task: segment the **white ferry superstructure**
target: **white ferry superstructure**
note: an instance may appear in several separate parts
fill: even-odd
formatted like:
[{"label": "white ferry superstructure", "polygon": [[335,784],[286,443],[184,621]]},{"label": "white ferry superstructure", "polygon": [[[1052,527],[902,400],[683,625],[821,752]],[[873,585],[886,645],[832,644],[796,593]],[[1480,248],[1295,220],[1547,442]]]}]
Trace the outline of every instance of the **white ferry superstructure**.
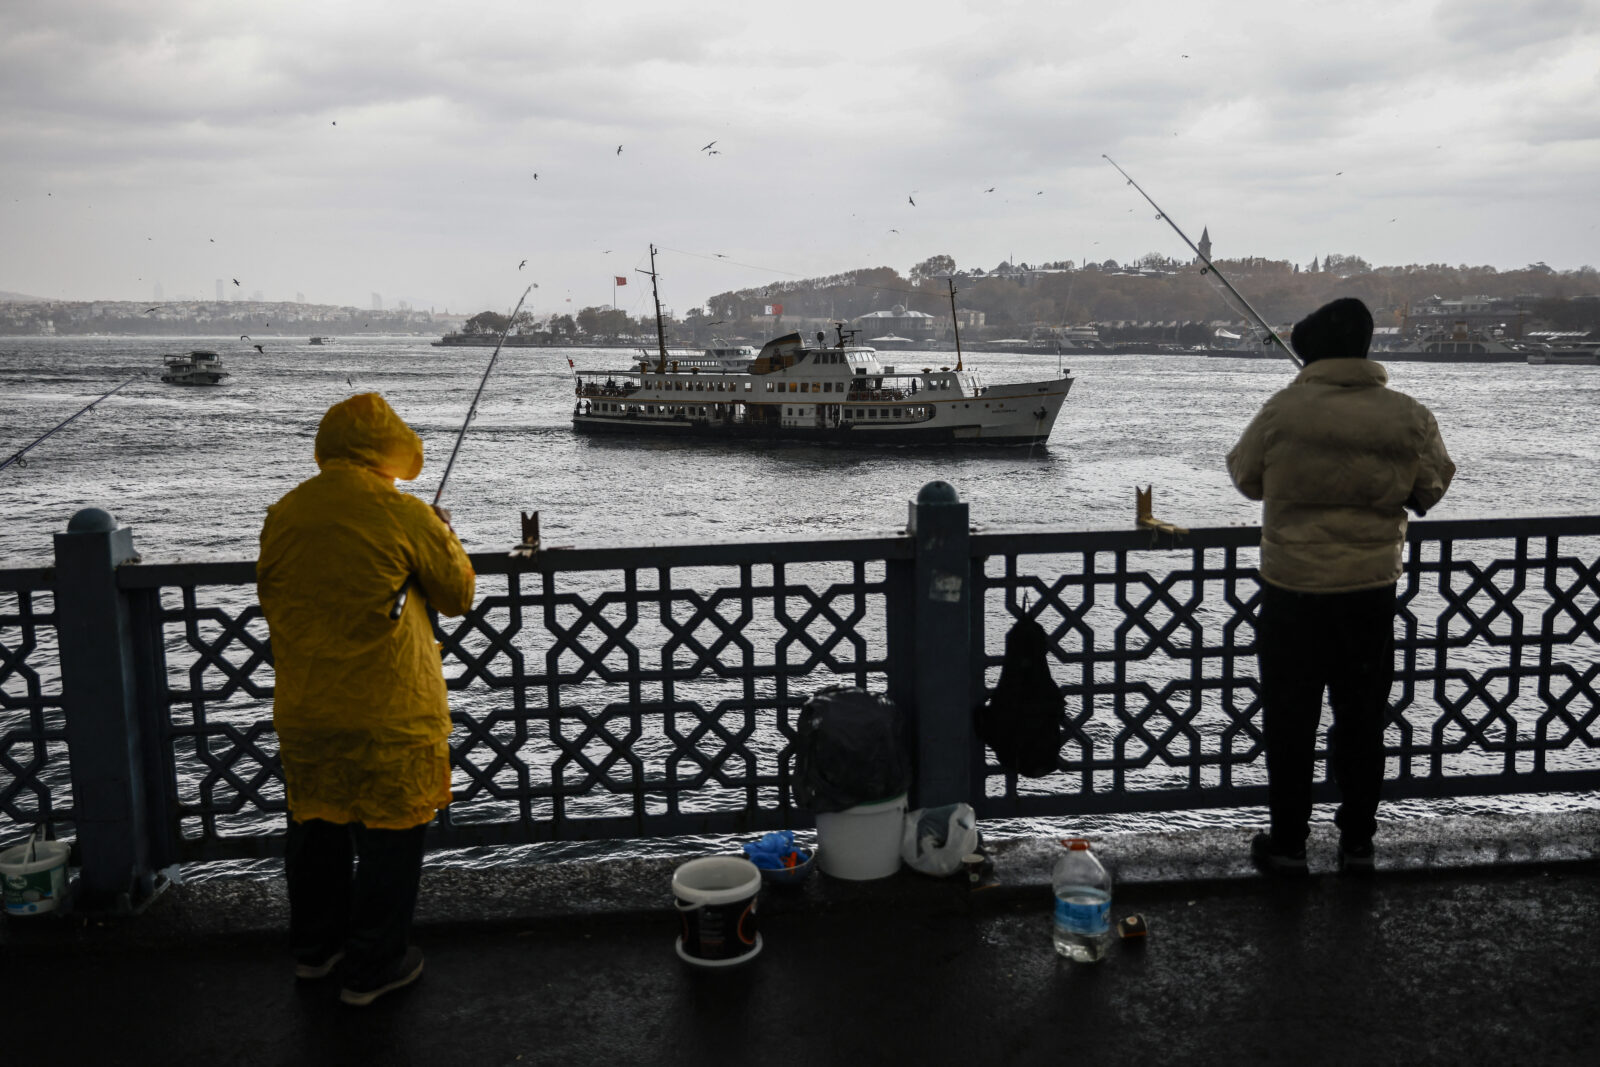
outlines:
[{"label": "white ferry superstructure", "polygon": [[815,348],[805,345],[797,332],[769,341],[754,356],[713,349],[696,356],[669,353],[663,345],[658,357],[643,357],[627,370],[574,370],[577,392],[572,424],[578,433],[641,434],[827,442],[845,444],[1034,444],[1046,442],[1074,380],[1068,371],[1051,380],[999,385],[988,384],[980,373],[962,366],[908,369],[884,365],[873,347],[854,343],[855,332],[842,329],[831,346],[819,332]]}]

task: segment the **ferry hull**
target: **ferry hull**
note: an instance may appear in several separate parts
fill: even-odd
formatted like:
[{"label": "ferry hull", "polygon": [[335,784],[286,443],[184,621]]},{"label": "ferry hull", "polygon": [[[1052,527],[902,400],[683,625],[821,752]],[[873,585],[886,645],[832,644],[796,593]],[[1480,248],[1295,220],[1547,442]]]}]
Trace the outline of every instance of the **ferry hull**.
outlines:
[{"label": "ferry hull", "polygon": [[843,421],[824,425],[812,420],[687,416],[667,417],[642,413],[621,415],[579,410],[572,415],[575,432],[598,435],[706,438],[779,442],[824,443],[853,446],[934,445],[1033,445],[1045,443],[1071,387],[1071,378],[1049,383],[1029,383],[994,387],[979,397],[939,404],[936,416],[922,423]]},{"label": "ferry hull", "polygon": [[817,427],[777,426],[704,420],[677,420],[634,418],[610,418],[580,415],[573,418],[575,432],[597,435],[708,438],[730,440],[836,444],[849,446],[944,445],[981,445],[1006,446],[1044,444],[1050,431],[1024,434],[972,424],[947,427],[918,426],[897,428],[862,426]]}]

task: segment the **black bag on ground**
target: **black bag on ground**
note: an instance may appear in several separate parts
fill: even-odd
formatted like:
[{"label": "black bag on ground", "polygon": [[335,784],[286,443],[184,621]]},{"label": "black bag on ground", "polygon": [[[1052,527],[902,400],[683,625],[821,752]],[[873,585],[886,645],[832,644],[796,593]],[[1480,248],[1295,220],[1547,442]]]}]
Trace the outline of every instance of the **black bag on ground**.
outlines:
[{"label": "black bag on ground", "polygon": [[1047,635],[1035,620],[1023,618],[1008,631],[1000,678],[988,702],[976,710],[976,729],[979,737],[994,753],[1002,769],[1027,777],[1044,777],[1056,771],[1058,754],[1064,740],[1063,723],[1064,700],[1050,673]]},{"label": "black bag on ground", "polygon": [[911,765],[899,708],[885,696],[871,694],[854,686],[830,686],[816,692],[803,706],[798,720],[794,774],[795,799],[811,812],[837,812],[863,804],[884,801],[907,793],[911,782]]}]

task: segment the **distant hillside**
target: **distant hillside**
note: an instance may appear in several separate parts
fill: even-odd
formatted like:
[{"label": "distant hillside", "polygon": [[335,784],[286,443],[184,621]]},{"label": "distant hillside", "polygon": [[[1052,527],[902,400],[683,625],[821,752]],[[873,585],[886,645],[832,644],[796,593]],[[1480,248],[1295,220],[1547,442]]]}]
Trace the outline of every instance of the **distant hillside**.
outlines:
[{"label": "distant hillside", "polygon": [[39,302],[39,298],[23,294],[7,291],[0,291],[0,302]]}]

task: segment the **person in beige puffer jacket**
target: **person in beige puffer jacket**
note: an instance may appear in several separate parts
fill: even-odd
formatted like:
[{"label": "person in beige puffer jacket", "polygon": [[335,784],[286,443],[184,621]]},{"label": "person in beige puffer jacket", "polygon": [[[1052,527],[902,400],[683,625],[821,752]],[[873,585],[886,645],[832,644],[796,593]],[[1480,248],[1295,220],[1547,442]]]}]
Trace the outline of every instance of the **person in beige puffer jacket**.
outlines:
[{"label": "person in beige puffer jacket", "polygon": [[1242,494],[1263,504],[1257,643],[1272,829],[1252,840],[1252,858],[1268,873],[1304,874],[1317,727],[1325,688],[1333,711],[1329,760],[1341,796],[1339,870],[1349,873],[1370,872],[1384,757],[1383,738],[1392,678],[1396,584],[1401,574],[1408,508],[1421,516],[1442,498],[1455,472],[1432,413],[1415,399],[1387,387],[1387,371],[1366,357],[1374,323],[1363,302],[1349,297],[1325,305],[1295,325],[1290,342],[1305,365],[1295,381],[1266,401],[1226,459],[1230,475]]}]

